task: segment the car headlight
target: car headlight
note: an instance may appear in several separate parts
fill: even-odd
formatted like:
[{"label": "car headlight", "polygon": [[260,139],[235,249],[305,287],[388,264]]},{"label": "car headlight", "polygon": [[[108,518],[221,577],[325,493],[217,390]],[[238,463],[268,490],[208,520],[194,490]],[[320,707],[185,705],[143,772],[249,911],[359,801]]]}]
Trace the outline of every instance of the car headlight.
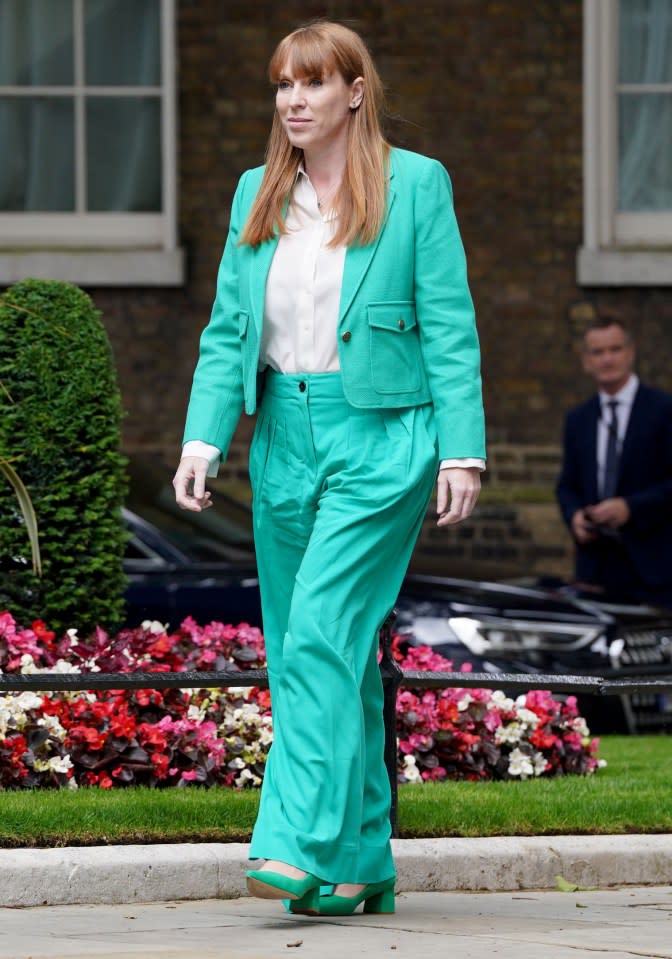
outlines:
[{"label": "car headlight", "polygon": [[604,627],[599,624],[548,622],[491,617],[485,618],[463,617],[420,617],[413,619],[412,628],[416,644],[436,645],[461,643],[475,655],[512,654],[533,650],[557,650],[571,651],[590,648],[604,644],[604,652],[608,651]]}]

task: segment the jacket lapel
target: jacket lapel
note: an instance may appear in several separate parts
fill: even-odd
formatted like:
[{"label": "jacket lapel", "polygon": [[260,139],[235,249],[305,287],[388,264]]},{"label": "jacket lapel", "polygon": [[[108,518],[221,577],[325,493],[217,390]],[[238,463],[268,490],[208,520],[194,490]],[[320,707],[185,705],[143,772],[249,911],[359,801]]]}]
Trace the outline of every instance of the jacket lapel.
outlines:
[{"label": "jacket lapel", "polygon": [[390,182],[388,194],[388,206],[383,227],[373,242],[365,246],[352,246],[347,249],[345,260],[339,312],[339,323],[345,318],[360,287],[380,242],[383,233],[396,195],[393,183],[394,171],[391,167],[390,174]]},{"label": "jacket lapel", "polygon": [[[339,322],[345,317],[366,274],[380,241],[396,195],[393,184],[394,170],[390,168],[390,184],[388,194],[388,207],[383,228],[373,242],[365,246],[352,246],[347,249],[345,260],[339,312]],[[277,247],[279,238],[277,236],[250,251],[249,278],[250,305],[253,319],[260,336],[262,329],[266,284],[273,256]]]},{"label": "jacket lapel", "polygon": [[279,237],[276,236],[250,251],[249,278],[249,292],[252,317],[260,338],[263,322],[266,284],[273,256],[277,247]]},{"label": "jacket lapel", "polygon": [[587,470],[588,501],[593,504],[599,500],[598,487],[597,456],[597,443],[598,425],[600,414],[600,397],[596,394],[592,399],[588,409],[587,432],[585,439],[587,445],[585,461]]},{"label": "jacket lapel", "polygon": [[632,449],[640,430],[640,425],[645,419],[645,400],[642,394],[641,384],[639,384],[634,397],[619,459],[619,480],[621,475],[623,463],[630,461]]}]

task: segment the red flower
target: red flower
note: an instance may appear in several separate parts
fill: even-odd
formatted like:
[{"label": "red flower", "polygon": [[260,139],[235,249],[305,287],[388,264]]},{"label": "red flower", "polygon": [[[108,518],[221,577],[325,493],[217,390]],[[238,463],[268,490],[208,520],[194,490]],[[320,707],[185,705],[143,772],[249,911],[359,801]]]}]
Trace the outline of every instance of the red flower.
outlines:
[{"label": "red flower", "polygon": [[544,731],[544,728],[538,728],[531,733],[529,737],[530,743],[540,750],[552,749],[560,744],[559,738],[551,732]]},{"label": "red flower", "polygon": [[56,637],[56,633],[49,630],[44,622],[40,620],[36,620],[32,622],[31,627],[37,638],[40,642],[47,646],[51,646],[51,645]]},{"label": "red flower", "polygon": [[151,754],[150,758],[154,768],[155,773],[158,779],[163,779],[168,776],[169,768],[169,757],[159,752],[155,752]]},{"label": "red flower", "polygon": [[146,723],[142,723],[138,728],[138,736],[142,745],[154,746],[161,750],[166,748],[167,742],[165,734],[158,728],[154,725]]},{"label": "red flower", "polygon": [[110,730],[116,737],[130,739],[134,738],[136,731],[136,719],[125,711],[118,714],[111,719],[110,726]]}]

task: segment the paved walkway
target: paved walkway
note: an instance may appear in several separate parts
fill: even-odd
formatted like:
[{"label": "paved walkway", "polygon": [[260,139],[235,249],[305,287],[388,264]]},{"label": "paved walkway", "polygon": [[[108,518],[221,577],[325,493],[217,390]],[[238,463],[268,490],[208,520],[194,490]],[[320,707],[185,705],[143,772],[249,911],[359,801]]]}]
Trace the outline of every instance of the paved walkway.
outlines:
[{"label": "paved walkway", "polygon": [[[246,897],[247,844],[205,844],[0,850],[0,959],[138,959],[277,959],[283,955],[306,959],[376,959],[393,956],[429,959],[598,959],[672,959],[672,835],[651,836],[551,837],[393,841],[398,874],[397,914],[390,916],[363,916],[334,919],[286,915],[279,904]],[[574,891],[554,891],[560,876]]]},{"label": "paved walkway", "polygon": [[0,909],[0,959],[122,959],[279,959],[294,956],[298,959],[380,959],[395,956],[428,959],[484,959],[631,959],[637,957],[672,959],[672,887],[626,887],[616,890],[569,893],[526,891],[502,893],[400,893],[395,916],[359,916],[327,920],[286,915],[278,904],[250,898],[107,906],[64,906],[23,909]]}]

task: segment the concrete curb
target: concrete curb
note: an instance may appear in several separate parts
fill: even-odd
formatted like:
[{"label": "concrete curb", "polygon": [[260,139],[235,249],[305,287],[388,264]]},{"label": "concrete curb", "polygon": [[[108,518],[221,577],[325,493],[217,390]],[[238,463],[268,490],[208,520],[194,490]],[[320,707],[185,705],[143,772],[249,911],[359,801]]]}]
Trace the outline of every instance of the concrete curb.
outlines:
[{"label": "concrete curb", "polygon": [[[600,888],[617,885],[664,885],[672,883],[672,834],[667,835],[510,837],[481,839],[393,840],[393,847],[398,873],[398,890],[421,892],[471,890],[499,891],[555,888],[557,874],[583,887]],[[208,844],[149,845],[0,850],[0,907],[75,904],[112,904],[239,897],[246,894],[244,876],[247,865],[248,844]]]}]

